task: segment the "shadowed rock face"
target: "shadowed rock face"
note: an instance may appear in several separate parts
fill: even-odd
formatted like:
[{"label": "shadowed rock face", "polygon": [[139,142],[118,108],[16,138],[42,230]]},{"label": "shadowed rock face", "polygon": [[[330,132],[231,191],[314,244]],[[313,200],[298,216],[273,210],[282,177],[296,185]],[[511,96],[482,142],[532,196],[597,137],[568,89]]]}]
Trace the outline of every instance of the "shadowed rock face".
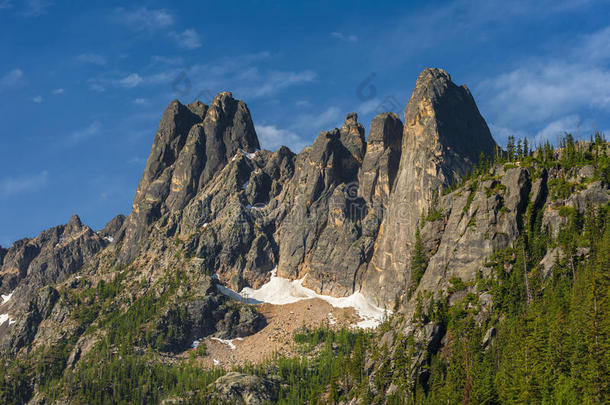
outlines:
[{"label": "shadowed rock face", "polygon": [[438,69],[425,69],[419,76],[413,93],[406,108],[402,142],[402,153],[396,182],[382,226],[375,251],[362,286],[364,292],[380,303],[389,303],[404,289],[409,278],[409,259],[416,229],[420,218],[427,213],[434,194],[471,169],[481,152],[489,156],[494,153],[495,143],[488,128],[467,88],[455,85],[445,71]]},{"label": "shadowed rock face", "polygon": [[166,109],[161,120],[146,167],[135,196],[131,213],[125,224],[123,244],[121,252],[121,262],[127,262],[137,255],[140,241],[145,234],[148,226],[168,212],[175,212],[183,209],[188,202],[240,149],[250,153],[260,148],[248,108],[242,101],[235,100],[228,91],[217,95],[209,107],[198,101],[186,106],[175,100]]},{"label": "shadowed rock face", "polygon": [[5,294],[13,293],[9,301],[0,305],[0,313],[9,314],[10,319],[15,319],[16,323],[12,326],[7,322],[0,326],[0,349],[17,349],[32,340],[42,319],[48,315],[56,300],[57,293],[50,286],[62,281],[79,270],[109,243],[90,228],[82,224],[80,218],[74,214],[66,225],[57,226],[42,232],[38,237],[31,239],[24,239],[14,243],[8,250],[0,267],[0,293]]},{"label": "shadowed rock face", "polygon": [[358,176],[360,193],[368,205],[381,205],[386,206],[392,191],[400,160],[403,126],[401,121],[395,113],[382,113],[375,117],[371,123],[370,133],[368,139],[366,153]]}]

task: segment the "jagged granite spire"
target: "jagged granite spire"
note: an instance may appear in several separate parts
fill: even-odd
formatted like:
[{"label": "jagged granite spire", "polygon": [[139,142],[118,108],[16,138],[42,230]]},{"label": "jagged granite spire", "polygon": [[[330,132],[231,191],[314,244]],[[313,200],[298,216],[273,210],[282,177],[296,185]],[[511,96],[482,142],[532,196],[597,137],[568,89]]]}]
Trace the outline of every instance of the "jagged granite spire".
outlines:
[{"label": "jagged granite spire", "polygon": [[405,110],[401,158],[396,181],[387,212],[379,232],[376,248],[362,286],[364,292],[379,303],[391,303],[397,294],[404,290],[409,279],[409,264],[411,248],[419,220],[428,210],[434,194],[471,169],[477,161],[480,153],[492,155],[496,144],[469,91],[465,86],[458,86],[452,82],[450,76],[443,69],[427,68],[420,73],[414,90]]},{"label": "jagged granite spire", "polygon": [[403,123],[395,113],[380,113],[372,120],[366,148],[366,153],[359,174],[359,193],[369,205],[387,205],[397,172],[400,160],[403,131]]},{"label": "jagged granite spire", "polygon": [[140,240],[151,223],[168,213],[180,211],[214,174],[225,166],[229,159],[241,149],[247,152],[253,152],[260,148],[249,111],[245,103],[232,97],[231,92],[222,92],[217,95],[209,106],[197,101],[186,106],[176,100],[172,101],[163,114],[144,173],[138,186],[131,213],[124,224],[124,241],[121,253],[121,261],[126,262],[133,258],[138,250]]}]

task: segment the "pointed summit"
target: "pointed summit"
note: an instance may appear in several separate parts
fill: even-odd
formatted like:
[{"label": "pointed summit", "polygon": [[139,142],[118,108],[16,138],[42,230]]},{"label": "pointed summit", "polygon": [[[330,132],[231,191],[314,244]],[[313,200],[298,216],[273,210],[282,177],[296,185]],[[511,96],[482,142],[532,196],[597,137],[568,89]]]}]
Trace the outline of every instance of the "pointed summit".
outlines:
[{"label": "pointed summit", "polygon": [[249,152],[257,150],[260,146],[248,108],[244,102],[234,99],[230,92],[222,92],[215,97],[210,106],[198,101],[185,106],[177,100],[172,101],[163,114],[144,173],[138,186],[131,213],[125,223],[125,242],[123,246],[122,259],[128,261],[137,253],[138,243],[149,225],[168,213],[181,210],[190,200],[213,176],[217,172],[223,168],[240,149]]},{"label": "pointed summit", "polygon": [[472,169],[480,154],[492,155],[496,144],[469,91],[465,86],[459,86],[452,82],[449,74],[442,69],[428,68],[420,73],[414,90],[405,110],[400,164],[389,204],[388,214],[384,219],[374,254],[363,284],[363,291],[381,303],[389,304],[408,282],[410,253],[421,215],[427,213],[434,195],[452,182]]}]

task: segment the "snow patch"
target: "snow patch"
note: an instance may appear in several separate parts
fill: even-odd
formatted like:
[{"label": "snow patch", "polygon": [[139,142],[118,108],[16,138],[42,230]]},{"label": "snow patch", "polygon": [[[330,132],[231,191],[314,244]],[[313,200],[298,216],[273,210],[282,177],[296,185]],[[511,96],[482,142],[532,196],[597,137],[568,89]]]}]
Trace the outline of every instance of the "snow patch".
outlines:
[{"label": "snow patch", "polygon": [[242,190],[246,190],[249,184],[249,181],[246,181],[241,187]]},{"label": "snow patch", "polygon": [[208,227],[209,225],[209,223],[204,223],[202,226],[204,229]]},{"label": "snow patch", "polygon": [[231,350],[235,350],[237,348],[236,347],[233,342],[235,340],[241,341],[244,338],[226,339],[221,339],[216,337],[212,337],[209,339],[215,340],[221,343],[229,346]]},{"label": "snow patch", "polygon": [[213,359],[213,364],[216,366],[220,364],[220,363],[217,359]]},{"label": "snow patch", "polygon": [[251,160],[255,157],[256,153],[256,151],[252,153],[248,153],[248,152],[242,149],[241,150],[242,154],[247,157],[247,158]]},{"label": "snow patch", "polygon": [[277,267],[271,271],[271,276],[270,281],[263,285],[257,290],[247,287],[243,288],[241,292],[238,293],[223,286],[217,285],[220,292],[230,297],[247,304],[256,304],[264,302],[276,305],[281,305],[288,304],[308,299],[317,298],[324,300],[334,307],[339,308],[353,307],[358,314],[363,319],[356,326],[363,329],[374,328],[380,324],[385,318],[391,312],[377,307],[368,302],[366,298],[359,291],[347,297],[334,297],[319,294],[312,290],[303,286],[306,276],[301,279],[292,281],[277,276]]},{"label": "snow patch", "polygon": [[8,321],[9,322],[9,326],[17,322],[16,321],[16,320],[10,318],[9,314],[7,313],[5,314],[0,314],[0,325],[1,325]]},{"label": "snow patch", "polygon": [[333,325],[337,323],[335,318],[334,317],[332,313],[328,313],[329,325]]},{"label": "snow patch", "polygon": [[0,304],[1,305],[2,305],[8,302],[11,298],[13,296],[14,290],[13,291],[6,295],[4,294],[1,295],[2,301]]},{"label": "snow patch", "polygon": [[196,341],[195,339],[191,345],[192,348],[197,348],[200,344],[201,342],[198,338]]},{"label": "snow patch", "polygon": [[114,242],[114,238],[111,236],[105,236],[104,239],[111,243]]}]

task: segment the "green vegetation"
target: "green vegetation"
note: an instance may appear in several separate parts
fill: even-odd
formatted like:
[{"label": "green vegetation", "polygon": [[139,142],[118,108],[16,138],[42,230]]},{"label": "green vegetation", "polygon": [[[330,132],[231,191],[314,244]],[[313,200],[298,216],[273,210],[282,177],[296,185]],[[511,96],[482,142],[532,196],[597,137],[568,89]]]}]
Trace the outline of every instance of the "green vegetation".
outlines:
[{"label": "green vegetation", "polygon": [[417,287],[426,270],[428,264],[428,260],[422,240],[419,227],[416,232],[416,238],[411,255],[410,268],[410,280],[409,284],[408,297],[410,297]]}]

